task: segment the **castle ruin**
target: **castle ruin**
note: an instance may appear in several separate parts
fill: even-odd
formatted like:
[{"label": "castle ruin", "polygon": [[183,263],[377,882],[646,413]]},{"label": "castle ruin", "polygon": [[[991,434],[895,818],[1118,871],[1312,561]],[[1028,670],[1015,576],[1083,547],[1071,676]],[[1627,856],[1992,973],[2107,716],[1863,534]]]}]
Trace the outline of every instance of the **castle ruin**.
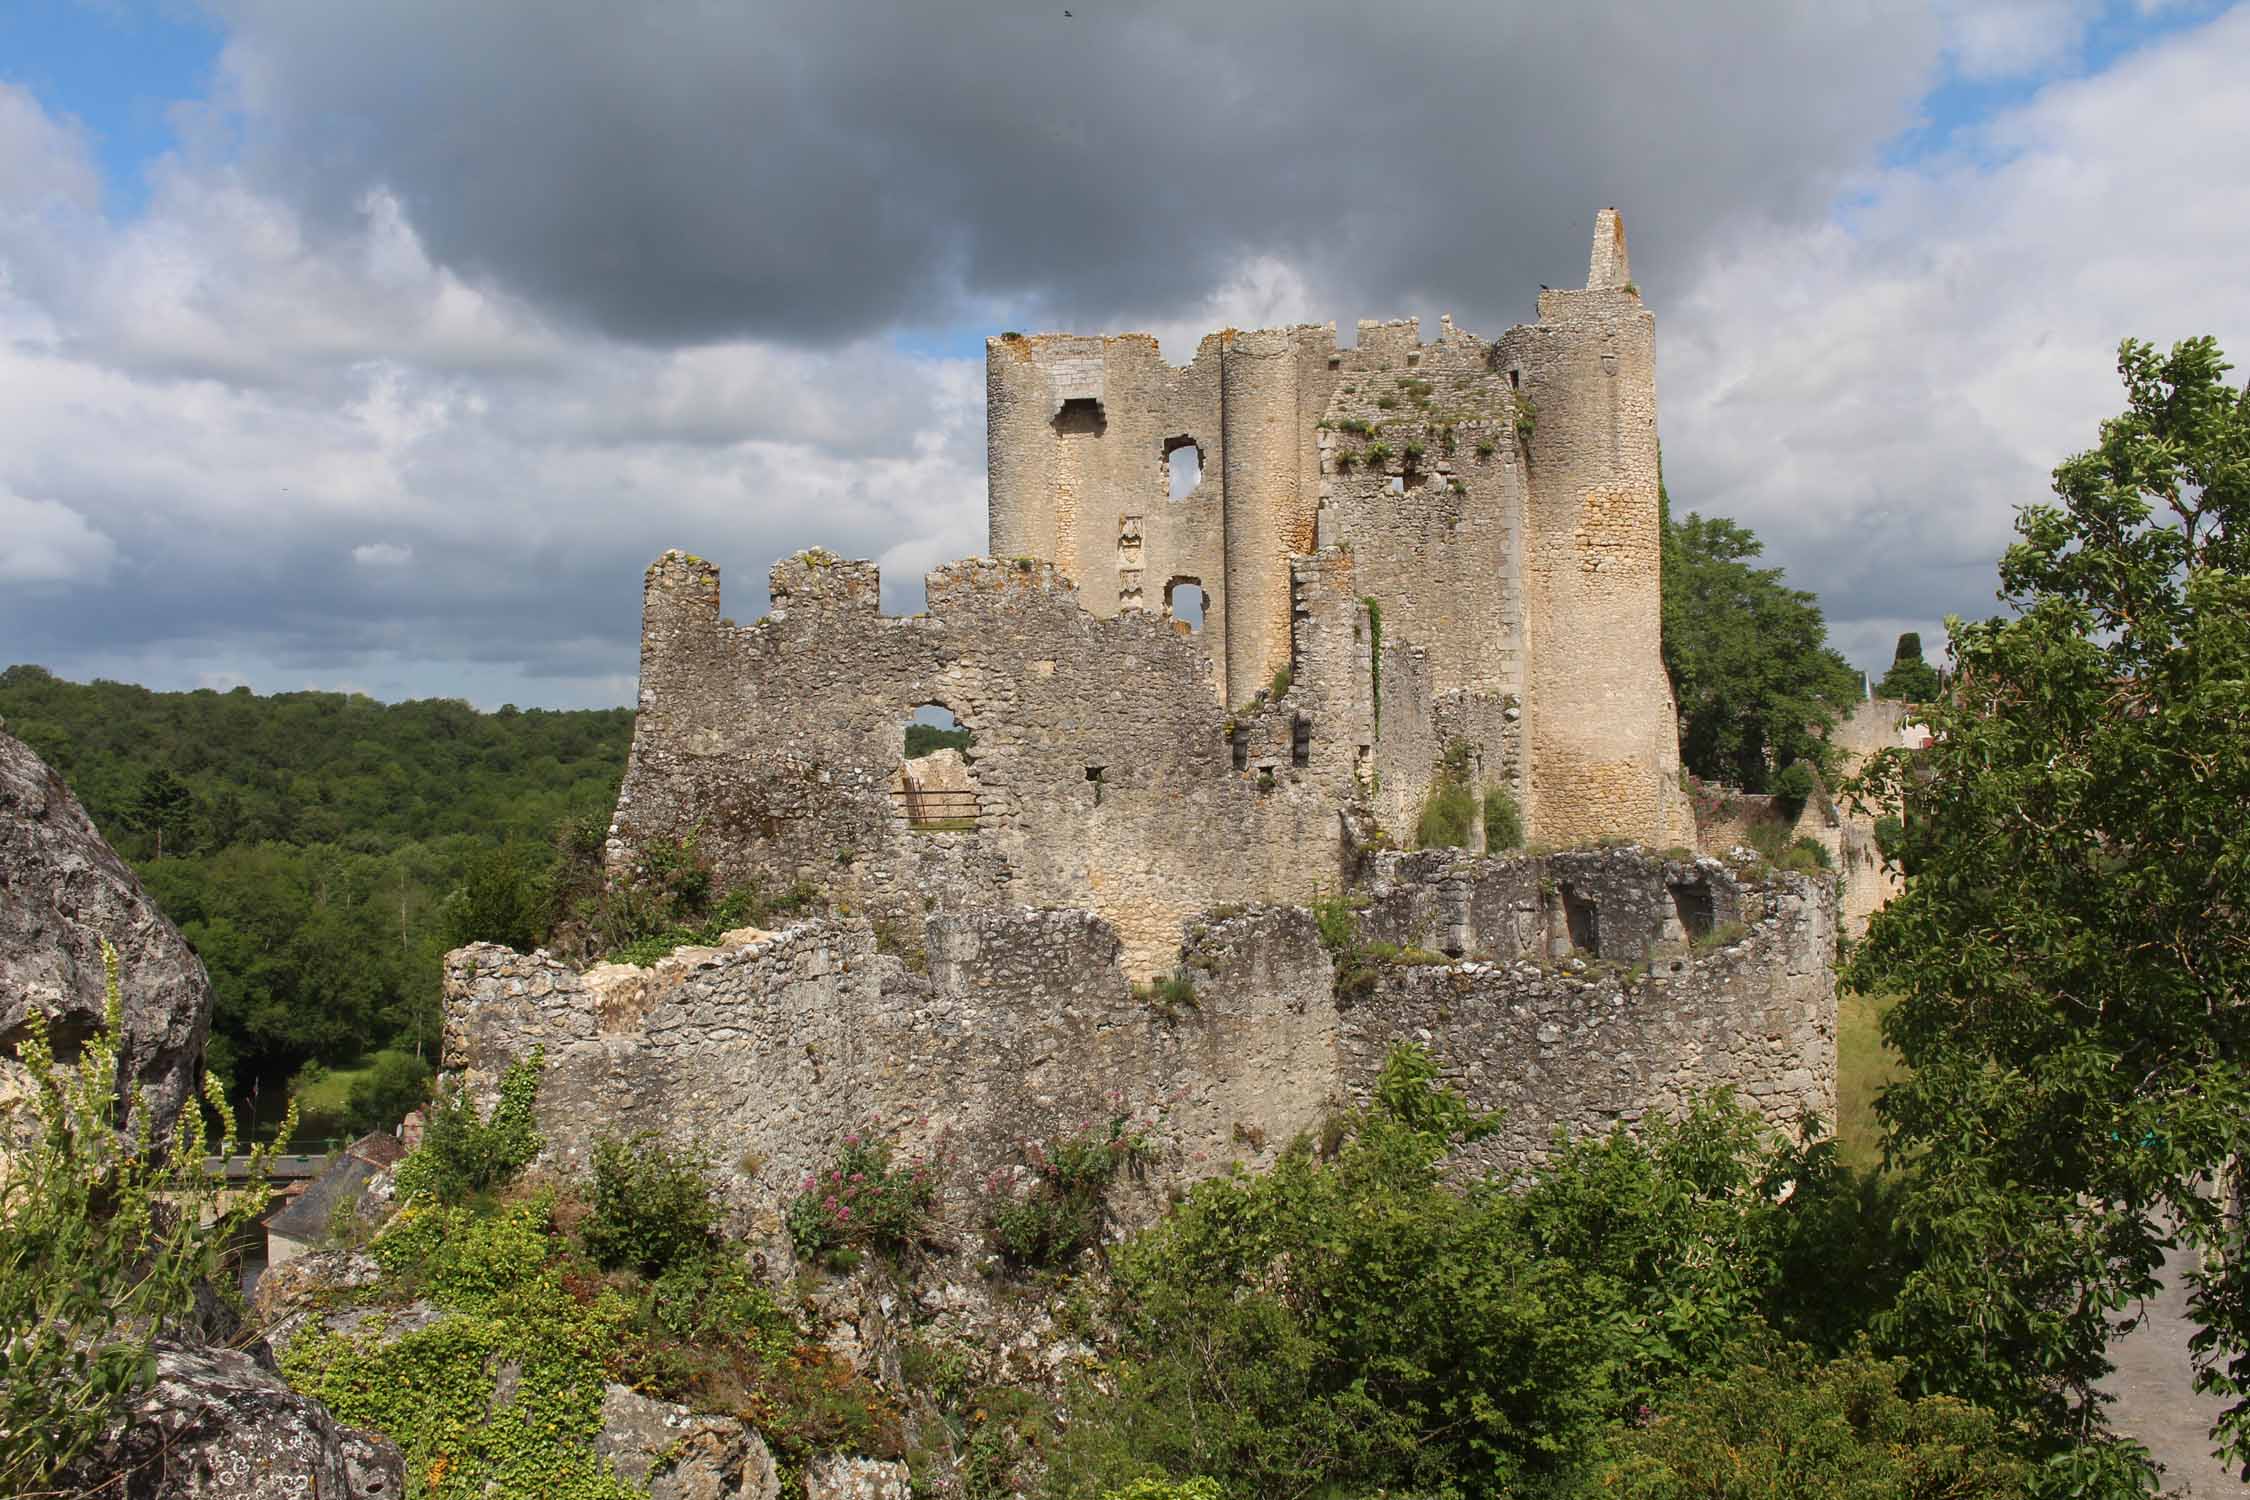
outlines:
[{"label": "castle ruin", "polygon": [[[1488,342],[1444,322],[1427,345],[1415,321],[1360,324],[1355,347],[1339,348],[1333,326],[1214,333],[1177,369],[1149,336],[1001,335],[987,346],[991,553],[931,572],[924,615],[884,617],[874,565],[805,551],[772,568],[769,614],[747,628],[722,619],[717,567],[669,552],[648,571],[636,737],[609,847],[613,871],[692,830],[723,880],[812,881],[886,920],[1021,904],[1086,907],[1116,926],[1132,974],[1168,967],[1188,917],[1224,902],[1304,901],[1344,883],[1364,850],[1410,839],[1440,765],[1516,805],[1528,840],[1558,847],[1614,838],[1665,849],[1694,843],[1694,821],[1680,784],[1675,711],[1661,657],[1654,323],[1630,277],[1622,222],[1607,208],[1598,215],[1586,288],[1541,291],[1538,319]],[[934,784],[927,766],[902,761],[902,726],[922,707],[942,707],[975,736],[964,761]],[[1201,478],[1173,499],[1172,471],[1193,459]]]},{"label": "castle ruin", "polygon": [[[1586,289],[1541,294],[1539,320],[1487,343],[1446,323],[1426,346],[1413,322],[1363,326],[1350,350],[1326,327],[1215,334],[1179,369],[1146,336],[1004,335],[988,342],[992,552],[931,571],[923,614],[884,616],[876,566],[809,549],[773,565],[767,615],[745,627],[723,617],[718,568],[672,550],[646,574],[639,714],[607,851],[613,878],[689,843],[720,885],[819,886],[830,911],[778,933],[745,929],[639,968],[467,947],[448,958],[445,1057],[481,1099],[534,1047],[547,1059],[537,1109],[549,1159],[578,1166],[603,1132],[648,1127],[737,1161],[721,1190],[744,1224],[777,1233],[787,1188],[870,1117],[900,1146],[999,1171],[1057,1118],[1157,1109],[1169,1145],[1150,1192],[1273,1154],[1364,1097],[1392,1048],[1424,1045],[1475,1107],[1509,1111],[1478,1161],[1501,1172],[1535,1161],[1556,1138],[1678,1109],[1696,1090],[1732,1085],[1779,1127],[1835,1108],[1834,882],[1698,854],[1660,646],[1653,323],[1628,275],[1622,226],[1602,212]],[[1472,818],[1467,847],[1403,851],[1440,777],[1516,806],[1534,850],[1502,854]],[[974,735],[965,750],[906,756],[908,721],[937,706]]]}]

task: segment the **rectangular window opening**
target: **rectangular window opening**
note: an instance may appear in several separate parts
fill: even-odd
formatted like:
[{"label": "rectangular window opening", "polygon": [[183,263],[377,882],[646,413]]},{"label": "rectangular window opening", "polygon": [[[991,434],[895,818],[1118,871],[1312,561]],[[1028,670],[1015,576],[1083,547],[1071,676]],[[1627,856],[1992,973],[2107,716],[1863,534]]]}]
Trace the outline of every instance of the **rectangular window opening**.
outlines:
[{"label": "rectangular window opening", "polygon": [[1292,745],[1291,754],[1292,766],[1297,769],[1309,768],[1312,733],[1312,723],[1309,717],[1300,715],[1294,718],[1292,728]]}]

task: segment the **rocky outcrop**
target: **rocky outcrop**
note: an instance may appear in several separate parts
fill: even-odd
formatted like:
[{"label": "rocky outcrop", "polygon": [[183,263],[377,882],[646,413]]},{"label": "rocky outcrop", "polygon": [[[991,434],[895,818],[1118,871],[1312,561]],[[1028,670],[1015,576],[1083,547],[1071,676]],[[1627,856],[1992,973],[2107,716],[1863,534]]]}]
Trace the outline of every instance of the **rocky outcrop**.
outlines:
[{"label": "rocky outcrop", "polygon": [[120,1086],[137,1085],[160,1133],[168,1128],[195,1085],[210,1024],[213,992],[204,968],[173,924],[158,910],[126,863],[106,843],[62,780],[20,741],[0,731],[0,1098],[21,1068],[12,1058],[31,1010],[44,1014],[59,1057],[68,1058],[102,1021],[104,1009],[104,939],[118,950],[122,966],[123,1022],[120,1044]]},{"label": "rocky outcrop", "polygon": [[394,1500],[405,1493],[404,1462],[397,1448],[386,1439],[343,1426],[317,1401],[298,1395],[250,1356],[236,1350],[158,1345],[156,1382],[135,1401],[126,1423],[75,1469],[67,1493],[117,1500],[249,1500],[282,1495],[315,1495],[334,1500]]},{"label": "rocky outcrop", "polygon": [[[653,1400],[613,1383],[605,1388],[596,1450],[613,1464],[620,1478],[647,1489],[652,1500],[778,1500],[781,1481],[773,1457],[761,1437],[738,1419],[695,1413],[677,1404]],[[902,1487],[896,1500],[905,1500]]]},{"label": "rocky outcrop", "polygon": [[844,1455],[832,1455],[814,1461],[807,1469],[806,1500],[908,1500],[910,1489],[909,1471],[905,1463]]}]

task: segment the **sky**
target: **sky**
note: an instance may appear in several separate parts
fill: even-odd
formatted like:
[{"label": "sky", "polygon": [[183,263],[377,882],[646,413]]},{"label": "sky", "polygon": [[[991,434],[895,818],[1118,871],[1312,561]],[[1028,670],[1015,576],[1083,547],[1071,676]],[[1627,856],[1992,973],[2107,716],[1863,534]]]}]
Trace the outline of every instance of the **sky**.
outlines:
[{"label": "sky", "polygon": [[1995,568],[2016,511],[2119,405],[2116,344],[2213,334],[2241,359],[2250,341],[2250,0],[1707,0],[1695,7],[1250,0],[951,0],[649,0],[0,0],[0,660],[169,688],[327,689],[561,708],[633,701],[641,570],[672,545],[720,562],[730,615],[756,617],[770,561],[809,544],[882,562],[887,608],[917,608],[924,569],[984,547],[983,337],[1002,330],[1154,331],[1178,360],[1208,328],[1448,314],[1487,338],[1533,316],[1538,285],[1580,283],[1595,210],[1617,205],[1658,331],[1660,430],[1674,509],[1733,516],[1822,607],[1847,658],[1879,674],[1900,631],[1995,613]]}]

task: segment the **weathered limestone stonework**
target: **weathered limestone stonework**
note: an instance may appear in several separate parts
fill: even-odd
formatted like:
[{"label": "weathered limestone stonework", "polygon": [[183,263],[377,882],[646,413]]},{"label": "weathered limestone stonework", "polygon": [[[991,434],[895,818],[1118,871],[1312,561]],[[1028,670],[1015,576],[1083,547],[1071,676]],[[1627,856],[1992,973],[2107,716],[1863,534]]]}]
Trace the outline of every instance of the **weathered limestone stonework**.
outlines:
[{"label": "weathered limestone stonework", "polygon": [[[991,550],[1052,561],[1094,614],[1172,613],[1176,588],[1198,583],[1208,596],[1201,629],[1221,702],[1241,705],[1284,668],[1303,669],[1290,626],[1292,563],[1327,546],[1351,550],[1362,592],[1382,609],[1386,642],[1421,650],[1444,739],[1466,738],[1484,775],[1513,789],[1533,839],[1553,843],[1626,835],[1659,847],[1685,843],[1693,831],[1680,797],[1674,707],[1659,655],[1657,473],[1653,323],[1630,276],[1621,221],[1607,208],[1598,216],[1586,289],[1541,292],[1538,319],[1489,344],[1443,320],[1435,342],[1422,344],[1418,322],[1359,323],[1355,348],[1339,347],[1333,325],[1210,334],[1186,368],[1168,366],[1148,335],[1005,334],[987,344]],[[1391,755],[1393,725],[1366,737],[1382,780],[1426,785],[1428,758]],[[1190,448],[1201,455],[1201,483],[1175,501],[1170,480],[1177,454]]]},{"label": "weathered limestone stonework", "polygon": [[[1660,658],[1653,322],[1626,276],[1622,226],[1602,211],[1586,290],[1542,293],[1539,319],[1490,344],[1445,322],[1428,346],[1414,321],[1361,324],[1353,349],[1319,327],[1212,334],[1185,370],[1166,365],[1153,338],[1003,335],[988,345],[992,547],[1001,559],[967,559],[927,575],[927,614],[884,617],[876,567],[810,550],[774,565],[768,615],[745,629],[722,618],[718,568],[686,553],[666,552],[646,576],[639,718],[609,847],[612,871],[624,875],[644,851],[693,836],[723,881],[811,882],[902,933],[928,913],[1027,904],[1084,906],[1114,925],[1136,977],[1168,966],[1182,921],[1218,903],[1306,900],[1341,883],[1361,844],[1410,839],[1442,756],[1462,746],[1475,787],[1511,795],[1534,844],[1631,838],[1661,849],[1695,838],[1679,775],[1674,708]],[[904,723],[934,704],[975,735],[961,765],[903,765]],[[1167,476],[1190,448],[1201,456],[1200,482],[1174,501]],[[1177,591],[1195,585],[1207,598],[1200,631],[1178,616]]]},{"label": "weathered limestone stonework", "polygon": [[445,1063],[487,1096],[511,1061],[545,1049],[538,1112],[550,1165],[582,1173],[598,1138],[649,1130],[711,1156],[738,1227],[773,1237],[789,1197],[854,1132],[878,1130],[905,1151],[945,1161],[949,1217],[970,1225],[977,1180],[1017,1161],[1021,1144],[1129,1109],[1154,1122],[1166,1151],[1127,1212],[1153,1213],[1165,1186],[1271,1155],[1365,1093],[1394,1045],[1419,1041],[1479,1107],[1507,1110],[1507,1128],[1477,1149],[1493,1166],[1522,1166],[1547,1148],[1555,1126],[1592,1131],[1678,1105],[1693,1090],[1732,1084],[1779,1125],[1834,1110],[1833,910],[1829,883],[1804,877],[1742,878],[1717,860],[1671,861],[1622,847],[1501,860],[1430,854],[1374,856],[1362,926],[1367,938],[1459,952],[1458,962],[1379,966],[1369,989],[1339,1000],[1335,965],[1307,909],[1268,905],[1191,921],[1181,951],[1194,1002],[1163,1009],[1128,988],[1115,929],[1087,912],[1023,908],[934,915],[926,921],[927,974],[881,951],[866,921],[819,919],[734,947],[683,950],[648,969],[609,965],[581,973],[554,959],[480,944],[448,959]]}]

